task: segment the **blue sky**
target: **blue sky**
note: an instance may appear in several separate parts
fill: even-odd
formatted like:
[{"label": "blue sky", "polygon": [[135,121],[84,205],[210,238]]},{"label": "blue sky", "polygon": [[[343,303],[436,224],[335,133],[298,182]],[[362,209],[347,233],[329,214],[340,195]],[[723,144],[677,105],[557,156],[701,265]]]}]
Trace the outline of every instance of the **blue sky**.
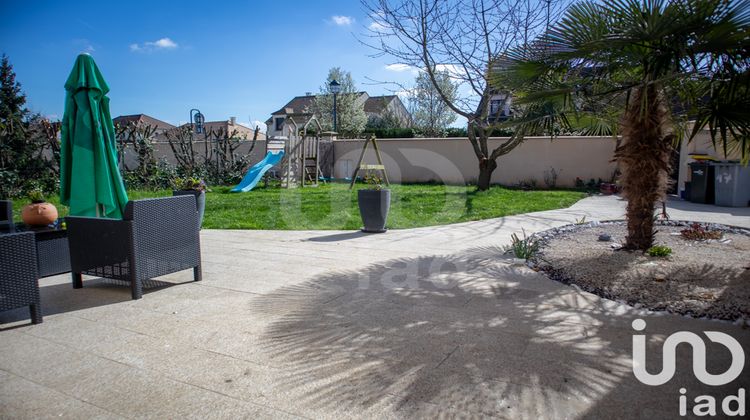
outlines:
[{"label": "blue sky", "polygon": [[365,34],[368,21],[358,1],[201,1],[160,2],[156,1],[16,1],[0,0],[4,22],[0,29],[0,52],[8,55],[27,98],[29,109],[56,118],[62,117],[64,102],[63,85],[77,54],[86,51],[92,54],[110,86],[111,110],[113,115],[144,113],[174,124],[186,122],[190,108],[199,108],[210,122],[236,116],[239,122],[247,124],[254,120],[264,121],[294,96],[317,91],[324,82],[330,67],[339,66],[351,72],[359,88],[373,95],[392,93],[396,86],[368,85],[368,78],[410,84],[415,76],[408,70],[396,71],[385,68],[392,63],[387,57],[371,58],[372,51],[360,43],[354,35]]}]

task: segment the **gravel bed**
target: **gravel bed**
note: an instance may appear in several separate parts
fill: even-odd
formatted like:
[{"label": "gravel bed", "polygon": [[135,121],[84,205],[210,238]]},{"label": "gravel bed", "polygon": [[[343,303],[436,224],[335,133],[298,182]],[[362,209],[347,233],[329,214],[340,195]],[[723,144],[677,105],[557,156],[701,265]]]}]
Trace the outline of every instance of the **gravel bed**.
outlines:
[{"label": "gravel bed", "polygon": [[[584,290],[609,299],[625,302],[637,308],[671,312],[691,316],[737,321],[750,319],[750,230],[715,224],[700,224],[706,229],[723,231],[722,239],[706,241],[687,241],[678,233],[692,222],[668,221],[658,223],[655,244],[673,248],[670,257],[651,257],[647,254],[617,249],[626,237],[626,226],[623,220],[567,226],[546,231],[534,235],[541,243],[540,251],[532,262],[533,266],[545,272],[554,280],[576,285]],[[600,241],[600,235],[610,235],[611,241]]]}]

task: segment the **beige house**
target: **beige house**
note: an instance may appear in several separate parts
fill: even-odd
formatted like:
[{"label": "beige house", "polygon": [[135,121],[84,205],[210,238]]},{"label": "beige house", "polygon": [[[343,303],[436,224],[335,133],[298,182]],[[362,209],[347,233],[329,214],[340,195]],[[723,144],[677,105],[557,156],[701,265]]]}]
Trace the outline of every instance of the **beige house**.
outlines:
[{"label": "beige house", "polygon": [[277,136],[282,136],[286,135],[285,130],[285,123],[287,119],[291,117],[298,123],[308,120],[313,115],[311,110],[316,96],[308,93],[307,95],[295,97],[286,104],[282,108],[271,114],[271,117],[266,121],[267,131],[266,133],[268,137]]},{"label": "beige house", "polygon": [[[232,137],[241,139],[252,140],[254,135],[255,127],[251,128],[237,122],[235,117],[230,117],[229,120],[210,121],[204,122],[204,129],[207,134],[212,132],[216,133],[222,131],[225,133],[235,133]],[[258,132],[258,140],[265,140],[266,136],[264,132]],[[200,134],[201,135],[196,135],[196,139],[202,139],[204,135]],[[192,124],[184,124],[179,127],[186,127]]]},{"label": "beige house", "polygon": [[411,115],[403,103],[397,95],[386,95],[384,96],[368,97],[364,104],[364,110],[368,118],[368,123],[374,125],[379,120],[386,118],[393,118],[399,122],[400,127],[411,127],[413,123]]},{"label": "beige house", "polygon": [[[402,126],[407,127],[411,126],[412,122],[411,115],[406,108],[398,96],[394,95],[372,97],[366,92],[357,92],[356,103],[362,106],[368,118],[369,122],[373,122],[379,119],[389,117],[394,117],[399,120]],[[284,107],[272,113],[270,118],[266,122],[268,136],[282,136],[286,135],[284,126],[287,118],[291,117],[298,123],[303,123],[309,119],[312,115],[312,108],[316,95],[308,94],[303,96],[298,96],[289,101]]]},{"label": "beige house", "polygon": [[[113,124],[122,126],[133,123],[145,126],[151,126],[156,128],[154,139],[155,142],[168,142],[165,133],[178,127],[153,117],[143,114],[136,114],[132,115],[124,115],[113,118]],[[235,136],[236,138],[252,140],[254,133],[254,129],[241,124],[237,122],[235,117],[231,117],[227,120],[205,122],[204,125],[206,132],[222,130],[229,133],[236,132]],[[263,140],[266,138],[265,133],[259,131],[258,140]],[[190,124],[183,124],[179,127],[185,127]],[[197,140],[203,136],[196,136]]]},{"label": "beige house", "polygon": [[124,115],[113,118],[114,125],[123,127],[129,124],[134,123],[138,125],[155,127],[156,131],[153,139],[157,142],[167,141],[164,133],[177,127],[173,125],[145,114],[135,114],[133,115]]}]

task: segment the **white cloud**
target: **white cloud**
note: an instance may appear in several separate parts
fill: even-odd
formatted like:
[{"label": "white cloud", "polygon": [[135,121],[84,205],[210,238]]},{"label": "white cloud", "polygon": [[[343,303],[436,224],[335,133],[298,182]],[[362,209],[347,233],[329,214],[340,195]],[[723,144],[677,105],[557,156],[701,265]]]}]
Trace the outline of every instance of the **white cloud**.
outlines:
[{"label": "white cloud", "polygon": [[407,100],[414,96],[414,89],[402,89],[395,92],[395,94],[402,100]]},{"label": "white cloud", "polygon": [[446,71],[450,74],[460,74],[459,67],[453,64],[437,64],[435,67],[436,70],[442,72],[442,71]]},{"label": "white cloud", "polygon": [[447,71],[450,77],[454,82],[458,82],[463,81],[467,79],[467,73],[463,68],[458,66],[454,64],[439,64],[434,67],[438,71]]},{"label": "white cloud", "polygon": [[398,72],[402,72],[412,70],[412,66],[411,66],[407,64],[397,63],[395,64],[390,64],[385,66],[385,69],[391,71]]},{"label": "white cloud", "polygon": [[384,30],[388,27],[385,21],[385,15],[379,12],[371,16],[372,22],[368,26],[369,30],[376,32],[380,32]]},{"label": "white cloud", "polygon": [[255,120],[250,122],[250,128],[254,130],[256,126],[259,127],[259,132],[264,134],[267,130],[266,124],[261,121]]},{"label": "white cloud", "polygon": [[418,67],[412,66],[407,64],[399,63],[391,64],[384,66],[385,70],[400,73],[408,72],[415,76],[419,74],[420,70]]},{"label": "white cloud", "polygon": [[373,22],[367,27],[372,31],[379,32],[384,30],[387,27],[385,25],[379,22]]},{"label": "white cloud", "polygon": [[142,51],[147,52],[159,50],[169,50],[178,48],[178,44],[169,38],[165,37],[154,41],[148,41],[141,44],[134,43],[129,46],[130,50],[134,52],[140,52]]},{"label": "white cloud", "polygon": [[92,53],[96,51],[95,47],[94,47],[92,42],[87,39],[83,38],[79,38],[81,39],[75,39],[71,42],[75,47],[80,49],[81,52],[88,53]]},{"label": "white cloud", "polygon": [[331,21],[335,24],[339,26],[349,26],[354,23],[355,18],[347,16],[345,16],[335,15],[331,17]]},{"label": "white cloud", "polygon": [[169,38],[162,38],[158,40],[152,43],[153,42],[146,42],[147,47],[149,45],[153,46],[157,48],[165,48],[169,49],[173,48],[177,48],[178,45],[173,41]]}]

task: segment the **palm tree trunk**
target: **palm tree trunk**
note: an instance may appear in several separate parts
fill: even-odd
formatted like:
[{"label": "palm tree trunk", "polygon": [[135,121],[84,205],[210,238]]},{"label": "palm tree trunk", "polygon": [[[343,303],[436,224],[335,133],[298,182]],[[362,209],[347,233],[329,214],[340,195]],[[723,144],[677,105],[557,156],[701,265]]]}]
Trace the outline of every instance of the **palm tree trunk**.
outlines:
[{"label": "palm tree trunk", "polygon": [[654,231],[654,209],[658,202],[665,197],[667,185],[673,137],[667,106],[659,88],[656,84],[650,84],[643,88],[635,91],[626,109],[623,121],[623,143],[616,151],[615,156],[623,170],[622,178],[623,194],[628,201],[626,214],[628,231],[625,248],[632,250],[646,250],[653,245]]}]

